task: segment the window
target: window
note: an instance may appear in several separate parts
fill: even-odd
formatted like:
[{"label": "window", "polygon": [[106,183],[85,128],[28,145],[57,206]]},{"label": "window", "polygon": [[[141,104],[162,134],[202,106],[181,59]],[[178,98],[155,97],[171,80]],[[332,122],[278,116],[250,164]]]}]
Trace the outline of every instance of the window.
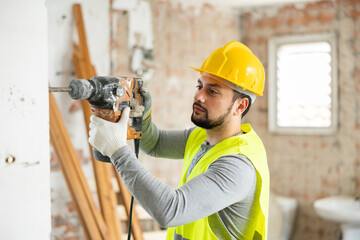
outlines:
[{"label": "window", "polygon": [[330,134],[336,132],[337,122],[337,71],[334,36],[331,34],[318,34],[317,35],[283,36],[270,39],[269,46],[269,130],[276,133],[297,134]]}]

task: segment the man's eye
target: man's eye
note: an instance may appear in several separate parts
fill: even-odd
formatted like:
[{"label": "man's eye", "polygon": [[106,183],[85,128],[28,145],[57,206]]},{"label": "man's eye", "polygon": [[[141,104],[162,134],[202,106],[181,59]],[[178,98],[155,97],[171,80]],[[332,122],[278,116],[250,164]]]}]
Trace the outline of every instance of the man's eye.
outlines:
[{"label": "man's eye", "polygon": [[199,90],[201,89],[201,86],[200,87],[199,85],[195,87]]},{"label": "man's eye", "polygon": [[213,94],[217,94],[217,91],[211,90],[210,89],[210,93]]}]

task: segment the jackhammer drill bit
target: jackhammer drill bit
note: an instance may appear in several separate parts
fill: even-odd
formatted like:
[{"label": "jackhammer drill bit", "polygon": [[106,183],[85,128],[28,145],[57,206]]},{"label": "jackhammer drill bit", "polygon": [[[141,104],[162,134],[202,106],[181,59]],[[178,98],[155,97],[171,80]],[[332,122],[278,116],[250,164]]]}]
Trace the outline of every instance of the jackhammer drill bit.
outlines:
[{"label": "jackhammer drill bit", "polygon": [[68,87],[49,87],[49,92],[68,92],[68,93],[72,99],[79,100],[88,100],[90,97],[95,91],[95,89],[88,80],[82,79],[76,79],[71,81]]},{"label": "jackhammer drill bit", "polygon": [[72,88],[68,87],[49,87],[49,92],[71,92],[72,90]]}]

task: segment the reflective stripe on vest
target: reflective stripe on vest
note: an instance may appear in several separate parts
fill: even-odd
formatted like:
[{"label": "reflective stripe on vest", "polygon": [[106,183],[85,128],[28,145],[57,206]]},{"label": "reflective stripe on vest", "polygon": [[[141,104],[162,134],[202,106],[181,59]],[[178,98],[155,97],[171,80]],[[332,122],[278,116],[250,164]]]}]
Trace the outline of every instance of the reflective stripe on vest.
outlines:
[{"label": "reflective stripe on vest", "polygon": [[[186,180],[187,172],[192,160],[200,149],[201,145],[205,141],[207,136],[205,130],[201,128],[197,128],[193,130],[188,139],[186,146],[183,167],[179,187],[180,187],[188,181],[206,171],[211,163],[223,156],[239,154],[246,156],[256,169],[257,181],[256,190],[252,207],[256,213],[251,219],[248,225],[244,229],[243,239],[266,240],[268,214],[269,192],[269,174],[265,149],[260,139],[249,124],[242,124],[241,128],[244,134],[228,138],[217,144],[204,155],[195,166]],[[209,225],[209,216],[181,226],[168,228],[166,240],[200,240],[205,239],[214,240],[218,239]]]}]

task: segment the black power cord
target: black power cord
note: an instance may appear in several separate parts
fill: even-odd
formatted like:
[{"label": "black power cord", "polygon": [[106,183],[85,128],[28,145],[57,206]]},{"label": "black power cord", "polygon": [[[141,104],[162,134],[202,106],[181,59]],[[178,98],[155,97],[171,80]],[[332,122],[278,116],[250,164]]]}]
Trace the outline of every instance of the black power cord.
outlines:
[{"label": "black power cord", "polygon": [[131,197],[130,211],[129,215],[128,230],[128,240],[132,239],[131,238],[131,230],[132,218],[133,204],[134,198],[132,195]]},{"label": "black power cord", "polygon": [[[130,207],[128,227],[128,238],[126,239],[130,240],[131,238],[131,232],[132,218],[133,206],[134,198],[132,195],[131,200]],[[136,158],[138,159],[139,152],[139,148],[140,140],[138,139],[134,139],[134,146]]]}]

